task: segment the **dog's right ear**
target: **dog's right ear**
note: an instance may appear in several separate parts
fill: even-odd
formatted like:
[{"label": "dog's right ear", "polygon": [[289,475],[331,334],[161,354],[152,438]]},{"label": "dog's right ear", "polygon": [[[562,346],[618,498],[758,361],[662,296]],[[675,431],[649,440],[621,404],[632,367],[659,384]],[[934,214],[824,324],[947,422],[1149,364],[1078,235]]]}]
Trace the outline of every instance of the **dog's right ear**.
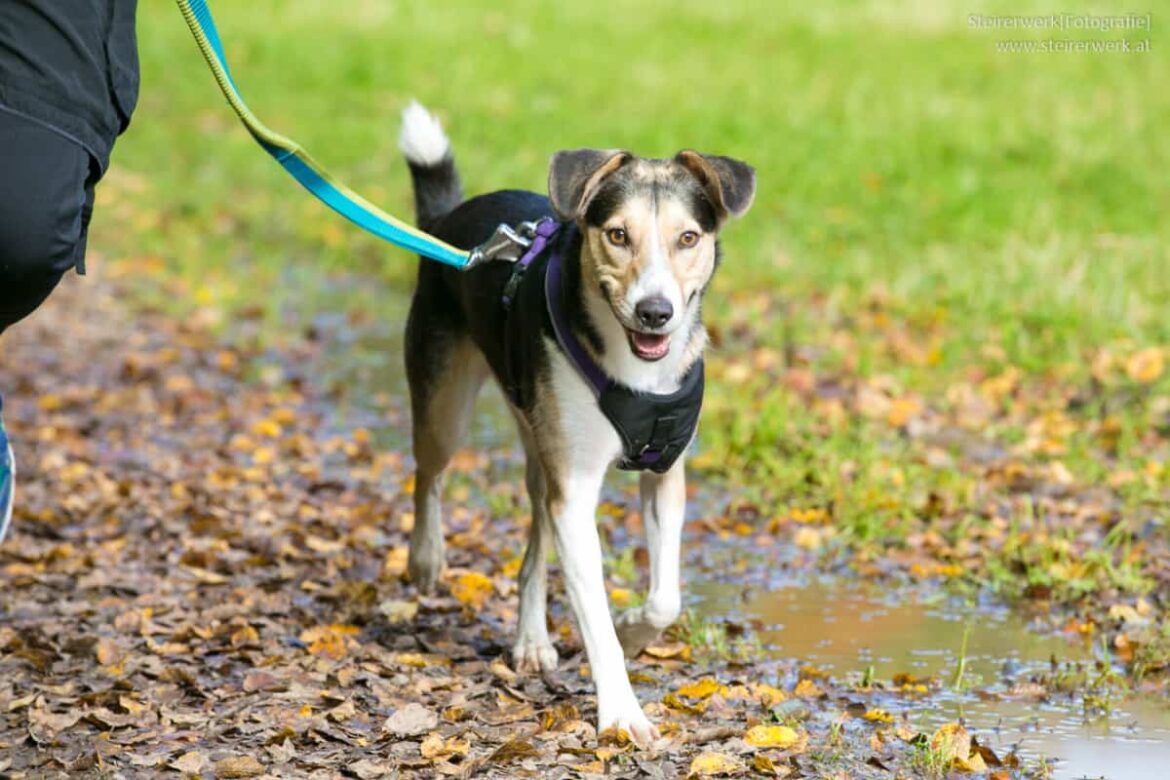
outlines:
[{"label": "dog's right ear", "polygon": [[578,149],[558,152],[551,159],[548,185],[550,201],[557,216],[564,221],[574,221],[583,217],[588,206],[602,180],[633,157],[630,153],[619,150]]}]

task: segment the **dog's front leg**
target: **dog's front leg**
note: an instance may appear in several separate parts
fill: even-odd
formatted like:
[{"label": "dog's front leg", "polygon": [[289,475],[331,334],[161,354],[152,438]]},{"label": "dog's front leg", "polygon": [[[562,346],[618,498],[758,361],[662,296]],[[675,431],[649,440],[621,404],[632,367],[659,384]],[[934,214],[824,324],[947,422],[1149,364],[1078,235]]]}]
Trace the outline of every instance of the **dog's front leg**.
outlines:
[{"label": "dog's front leg", "polygon": [[643,522],[646,530],[650,559],[650,588],[644,605],[626,611],[617,619],[618,632],[623,649],[628,657],[635,657],[677,619],[681,608],[680,581],[680,544],[686,500],[684,459],[680,458],[664,475],[644,471],[640,483]]},{"label": "dog's front leg", "polygon": [[555,545],[561,564],[566,587],[585,646],[598,697],[598,732],[611,727],[625,729],[638,744],[645,744],[657,738],[658,732],[643,712],[629,681],[621,648],[610,613],[604,583],[602,555],[596,521],[596,509],[604,471],[604,467],[591,472],[554,476],[555,470],[546,468],[548,513],[553,523]]}]

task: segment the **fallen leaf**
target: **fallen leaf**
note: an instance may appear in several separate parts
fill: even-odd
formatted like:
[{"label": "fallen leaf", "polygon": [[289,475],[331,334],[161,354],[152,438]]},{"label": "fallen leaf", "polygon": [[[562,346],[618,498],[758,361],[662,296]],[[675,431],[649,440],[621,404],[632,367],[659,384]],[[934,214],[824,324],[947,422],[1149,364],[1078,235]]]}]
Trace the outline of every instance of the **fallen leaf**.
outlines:
[{"label": "fallen leaf", "polygon": [[732,756],[712,751],[706,751],[697,756],[691,761],[689,777],[707,777],[733,775],[745,771],[744,765]]},{"label": "fallen leaf", "polygon": [[226,779],[255,777],[265,772],[265,767],[253,756],[243,756],[223,758],[214,765],[215,778],[222,778]]},{"label": "fallen leaf", "polygon": [[743,739],[750,745],[757,748],[786,748],[796,743],[799,738],[798,733],[790,727],[781,725],[758,725],[749,729]]},{"label": "fallen leaf", "polygon": [[955,723],[949,723],[941,726],[935,731],[930,740],[931,749],[949,765],[957,759],[967,759],[971,752],[971,738],[969,733],[963,725]]},{"label": "fallen leaf", "polygon": [[432,730],[438,725],[438,717],[434,712],[415,702],[411,702],[397,710],[384,722],[382,730],[398,736],[415,736]]},{"label": "fallen leaf", "polygon": [[461,603],[476,609],[482,608],[494,591],[494,586],[490,578],[478,572],[472,571],[467,571],[457,575],[451,583],[451,592],[453,597]]},{"label": "fallen leaf", "polygon": [[376,780],[391,774],[393,764],[384,760],[378,760],[365,758],[349,764],[347,768],[351,771],[361,780]]},{"label": "fallen leaf", "polygon": [[722,687],[714,678],[709,677],[684,685],[678,689],[678,695],[694,699],[705,699],[720,691]]},{"label": "fallen leaf", "polygon": [[1126,365],[1127,374],[1133,381],[1143,384],[1152,384],[1161,376],[1165,368],[1165,361],[1162,350],[1156,347],[1151,347],[1137,352],[1128,359]]},{"label": "fallen leaf", "polygon": [[196,775],[200,774],[206,762],[205,756],[197,751],[188,751],[167,765],[187,775]]},{"label": "fallen leaf", "polygon": [[514,761],[527,758],[536,758],[540,757],[540,751],[529,742],[522,739],[515,738],[504,743],[489,756],[488,761],[493,763],[504,764]]}]

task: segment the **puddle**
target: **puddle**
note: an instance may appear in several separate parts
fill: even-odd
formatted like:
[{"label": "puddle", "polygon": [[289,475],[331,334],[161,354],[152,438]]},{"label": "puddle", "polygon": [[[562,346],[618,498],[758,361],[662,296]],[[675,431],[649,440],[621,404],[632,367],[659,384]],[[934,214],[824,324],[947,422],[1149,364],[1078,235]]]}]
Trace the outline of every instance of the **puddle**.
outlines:
[{"label": "puddle", "polygon": [[965,677],[969,682],[963,693],[946,690],[924,702],[896,699],[887,708],[896,715],[908,710],[913,724],[922,731],[961,719],[980,735],[990,735],[989,745],[1001,756],[1016,748],[1023,757],[1057,759],[1052,777],[1064,779],[1105,777],[1114,780],[1162,780],[1170,763],[1170,703],[1137,697],[1119,703],[1108,718],[1085,723],[1080,707],[1070,699],[1035,702],[1003,698],[1014,681],[1026,682],[1032,674],[1050,671],[1052,658],[1061,663],[1093,663],[1092,653],[1082,642],[1029,629],[1020,618],[1002,608],[958,608],[951,603],[923,604],[906,593],[891,594],[826,578],[761,583],[744,594],[742,587],[706,582],[688,586],[695,608],[703,614],[760,622],[759,637],[769,655],[824,669],[838,680],[856,679],[871,665],[878,680],[889,681],[896,672],[935,677],[948,684],[954,672],[965,629],[970,626]]}]

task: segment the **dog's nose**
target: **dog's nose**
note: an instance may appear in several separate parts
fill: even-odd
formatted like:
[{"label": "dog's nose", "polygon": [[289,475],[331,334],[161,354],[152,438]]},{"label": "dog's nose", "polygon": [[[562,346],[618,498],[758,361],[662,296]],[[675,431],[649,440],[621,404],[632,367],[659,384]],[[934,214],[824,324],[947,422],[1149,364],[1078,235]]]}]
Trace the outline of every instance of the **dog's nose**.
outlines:
[{"label": "dog's nose", "polygon": [[656,328],[660,327],[670,320],[673,314],[673,307],[670,301],[663,297],[659,296],[642,300],[635,306],[635,314],[642,325],[649,328]]}]

